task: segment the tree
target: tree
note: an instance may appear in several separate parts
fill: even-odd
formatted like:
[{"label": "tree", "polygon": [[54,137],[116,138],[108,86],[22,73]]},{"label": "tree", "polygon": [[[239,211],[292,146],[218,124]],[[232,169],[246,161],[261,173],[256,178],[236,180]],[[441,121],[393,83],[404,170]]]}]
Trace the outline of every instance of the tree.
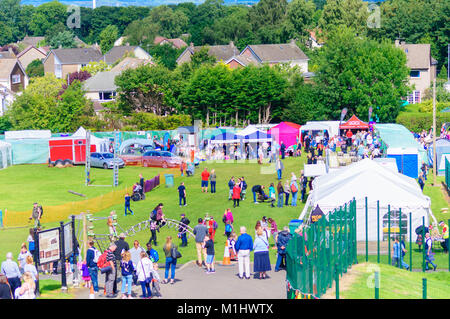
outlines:
[{"label": "tree", "polygon": [[288,4],[287,0],[262,0],[252,7],[249,13],[249,18],[254,33],[261,43],[282,43],[288,40],[283,32],[283,24],[286,18]]},{"label": "tree", "polygon": [[166,115],[174,113],[179,109],[179,105],[174,96],[172,86],[173,80],[173,74],[165,67],[161,65],[144,65],[134,69],[130,69],[123,72],[115,78],[115,82],[118,87],[119,100],[121,109],[127,114],[135,112],[151,112],[157,115]]},{"label": "tree", "polygon": [[69,74],[68,77],[68,85],[71,85],[74,81],[83,82],[90,78],[92,75],[87,71],[79,70],[81,71],[74,72]]},{"label": "tree", "polygon": [[35,60],[34,60],[27,66],[26,70],[26,74],[31,78],[36,77],[40,77],[44,76],[44,66],[41,59],[37,59]]},{"label": "tree", "polygon": [[51,1],[51,2],[40,4],[34,11],[30,23],[29,27],[34,36],[44,36],[47,30],[51,29],[53,25],[57,24],[59,22],[65,25],[67,15],[66,6],[57,1]]},{"label": "tree", "polygon": [[158,59],[158,63],[160,63],[166,67],[170,70],[174,70],[177,65],[176,61],[179,56],[186,48],[175,49],[171,44],[166,43],[162,45],[153,45],[148,52],[154,59]]},{"label": "tree", "polygon": [[127,42],[131,45],[139,45],[143,47],[153,45],[154,38],[159,34],[160,26],[157,24],[153,23],[149,17],[139,20],[134,21],[128,25],[123,34],[126,38],[126,42]]},{"label": "tree", "polygon": [[13,30],[6,24],[1,21],[0,22],[0,46],[7,44],[13,41],[14,37],[13,36]]},{"label": "tree", "polygon": [[67,30],[59,33],[55,36],[50,39],[49,45],[50,45],[52,49],[65,48],[73,48],[77,47],[77,45],[74,38],[74,34],[71,32]]},{"label": "tree", "polygon": [[312,28],[314,12],[315,12],[315,5],[312,1],[304,0],[294,0],[288,4],[287,11],[287,18],[285,22],[285,31],[291,39],[293,37],[305,40],[308,39],[309,34],[308,30]]},{"label": "tree", "polygon": [[113,25],[109,25],[105,29],[104,28],[100,34],[100,47],[103,54],[107,52],[114,46],[114,42],[117,40],[118,36],[118,30],[117,26]]},{"label": "tree", "polygon": [[92,76],[93,76],[99,72],[108,71],[110,70],[111,66],[110,66],[103,60],[99,60],[101,61],[94,61],[89,63],[85,66],[80,69],[80,71],[86,71]]},{"label": "tree", "polygon": [[184,12],[179,10],[174,11],[166,5],[162,5],[152,9],[149,15],[150,21],[155,24],[159,25],[160,35],[170,38],[178,37],[187,30],[187,28],[189,21],[187,17]]},{"label": "tree", "polygon": [[204,46],[197,51],[191,56],[191,60],[190,63],[193,69],[195,69],[199,67],[199,66],[203,64],[207,64],[211,65],[215,63],[216,61],[215,57],[210,55],[209,54],[209,48],[208,46]]},{"label": "tree", "polygon": [[319,21],[319,27],[323,30],[330,31],[339,26],[346,26],[354,29],[357,34],[365,34],[367,30],[367,20],[369,15],[367,3],[360,0],[327,0],[327,2],[323,9],[322,15]]},{"label": "tree", "polygon": [[406,66],[406,54],[387,41],[379,42],[356,36],[354,30],[344,27],[339,27],[330,33],[325,45],[318,54],[318,67],[315,80],[318,86],[319,102],[323,105],[329,119],[338,119],[343,108],[347,108],[349,114],[355,114],[364,118],[367,114],[369,107],[373,107],[374,112],[382,122],[393,122],[399,112],[403,97],[407,95],[410,90],[408,83],[409,70]]}]

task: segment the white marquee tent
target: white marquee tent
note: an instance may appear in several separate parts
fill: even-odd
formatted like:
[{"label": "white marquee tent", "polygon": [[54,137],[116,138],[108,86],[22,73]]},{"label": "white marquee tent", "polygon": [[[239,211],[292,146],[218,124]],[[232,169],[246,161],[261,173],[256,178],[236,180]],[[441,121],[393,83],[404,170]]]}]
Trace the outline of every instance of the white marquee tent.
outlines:
[{"label": "white marquee tent", "polygon": [[346,204],[355,198],[357,205],[357,240],[365,240],[365,198],[368,197],[368,241],[377,241],[377,200],[379,200],[380,214],[380,238],[383,238],[383,228],[387,227],[387,213],[389,204],[391,211],[391,227],[393,227],[398,219],[392,218],[401,207],[402,215],[402,230],[407,231],[409,239],[409,213],[412,212],[412,240],[416,239],[415,229],[422,224],[422,217],[425,217],[425,224],[428,225],[430,216],[436,222],[431,210],[431,199],[424,195],[415,179],[406,176],[383,166],[369,159],[365,159],[349,166],[316,178],[313,182],[313,190],[308,197],[306,205],[299,218],[305,220],[310,211],[318,205],[326,213]]}]

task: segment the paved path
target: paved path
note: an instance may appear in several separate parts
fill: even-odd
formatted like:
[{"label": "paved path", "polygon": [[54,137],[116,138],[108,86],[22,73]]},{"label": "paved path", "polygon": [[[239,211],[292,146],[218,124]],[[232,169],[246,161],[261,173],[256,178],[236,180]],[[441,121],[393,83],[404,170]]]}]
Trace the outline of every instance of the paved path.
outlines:
[{"label": "paved path", "polygon": [[[216,264],[216,273],[212,274],[206,274],[203,268],[198,267],[194,262],[190,262],[181,266],[177,266],[175,280],[175,284],[160,284],[161,289],[162,299],[286,299],[285,280],[286,272],[282,270],[278,272],[271,271],[267,273],[268,277],[265,281],[254,277],[253,272],[250,280],[239,279],[238,274],[238,267],[237,263],[228,266],[224,266],[220,264]],[[89,290],[86,288],[75,288],[69,290],[73,291],[77,299],[89,299]],[[95,295],[95,299],[110,299],[103,296],[104,276],[99,273],[99,285],[100,289],[99,293]],[[143,293],[139,284],[132,287],[132,294],[134,298],[138,298]],[[159,273],[161,278],[164,278],[164,268],[160,266]],[[120,288],[122,283],[118,282],[119,293],[117,299],[121,298]],[[59,276],[52,276],[52,279],[59,279]],[[253,264],[251,264],[251,269],[253,268]]]}]

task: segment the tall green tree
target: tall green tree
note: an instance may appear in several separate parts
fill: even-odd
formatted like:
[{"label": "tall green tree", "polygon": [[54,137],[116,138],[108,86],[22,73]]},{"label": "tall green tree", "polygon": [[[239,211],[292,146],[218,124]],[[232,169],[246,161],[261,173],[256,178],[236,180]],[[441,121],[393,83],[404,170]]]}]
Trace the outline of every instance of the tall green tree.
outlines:
[{"label": "tall green tree", "polygon": [[179,10],[175,11],[165,5],[161,5],[152,9],[149,15],[150,21],[155,24],[159,25],[159,29],[160,35],[170,38],[179,37],[183,33],[187,31],[188,24],[189,22],[188,18],[184,13],[184,12]]},{"label": "tall green tree", "polygon": [[310,0],[293,0],[288,4],[287,11],[287,16],[284,24],[287,35],[290,38],[295,38],[303,40],[302,42],[306,42],[309,36],[309,31],[313,26],[313,18],[315,10],[315,4]]},{"label": "tall green tree", "polygon": [[31,18],[29,27],[34,36],[45,36],[47,30],[51,29],[53,25],[57,24],[59,22],[65,25],[66,21],[68,15],[66,10],[66,6],[61,3],[57,1],[52,1],[47,3],[42,4],[35,9]]},{"label": "tall green tree", "polygon": [[323,7],[323,11],[319,22],[319,26],[322,30],[329,31],[334,29],[339,26],[344,26],[352,28],[359,34],[365,34],[367,31],[367,22],[369,14],[367,3],[362,0],[327,0],[327,4]]},{"label": "tall green tree", "polygon": [[117,40],[119,35],[117,26],[113,25],[108,25],[105,29],[104,28],[100,34],[100,47],[103,54],[107,52],[114,46],[114,42]]},{"label": "tall green tree", "polygon": [[256,5],[251,8],[249,16],[253,31],[261,43],[280,43],[285,42],[288,40],[283,32],[283,24],[286,18],[288,4],[287,0],[261,0]]}]

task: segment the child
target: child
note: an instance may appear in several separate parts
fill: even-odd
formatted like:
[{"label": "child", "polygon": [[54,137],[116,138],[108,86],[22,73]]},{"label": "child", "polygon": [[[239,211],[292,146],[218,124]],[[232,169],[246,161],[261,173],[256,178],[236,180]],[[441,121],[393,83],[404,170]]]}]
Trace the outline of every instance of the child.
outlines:
[{"label": "child", "polygon": [[230,261],[237,261],[237,253],[235,249],[235,245],[237,237],[236,233],[233,231],[227,241],[228,241],[228,245],[230,253]]},{"label": "child", "polygon": [[233,228],[231,224],[231,221],[229,220],[227,220],[225,227],[225,234],[227,238],[227,240],[230,236],[233,230]]},{"label": "child", "polygon": [[125,217],[127,214],[128,209],[131,213],[131,215],[134,215],[134,212],[131,210],[130,206],[130,202],[131,198],[127,192],[125,195]]},{"label": "child", "polygon": [[157,246],[157,237],[156,232],[158,227],[157,225],[157,221],[155,220],[151,220],[150,223],[151,238],[150,238],[149,242],[150,244],[153,240],[154,246]]},{"label": "child", "polygon": [[274,204],[274,203],[276,199],[275,188],[273,183],[271,183],[269,189],[269,197],[271,200],[271,207],[275,207]]},{"label": "child", "polygon": [[207,258],[206,256],[206,273],[208,274],[215,273],[214,264],[214,257],[215,253],[214,248],[214,243],[212,239],[207,235],[206,235],[204,239],[204,243],[202,247],[206,249]]},{"label": "child", "polygon": [[83,286],[87,287],[85,288],[90,288],[91,278],[89,273],[89,269],[87,266],[86,261],[83,261],[81,268],[82,274]]},{"label": "child", "polygon": [[[122,299],[126,299],[128,294],[128,299],[132,299],[131,293],[132,291],[132,280],[133,282],[132,276],[134,269],[133,263],[131,260],[131,254],[129,251],[125,251],[122,255],[122,259],[120,264],[121,268],[122,278],[122,285],[121,287]],[[128,285],[128,292],[126,296],[125,292],[125,289]]]},{"label": "child", "polygon": [[163,297],[162,296],[160,290],[160,277],[158,271],[158,265],[155,261],[153,264],[152,277],[152,279],[153,295],[159,298]]}]

